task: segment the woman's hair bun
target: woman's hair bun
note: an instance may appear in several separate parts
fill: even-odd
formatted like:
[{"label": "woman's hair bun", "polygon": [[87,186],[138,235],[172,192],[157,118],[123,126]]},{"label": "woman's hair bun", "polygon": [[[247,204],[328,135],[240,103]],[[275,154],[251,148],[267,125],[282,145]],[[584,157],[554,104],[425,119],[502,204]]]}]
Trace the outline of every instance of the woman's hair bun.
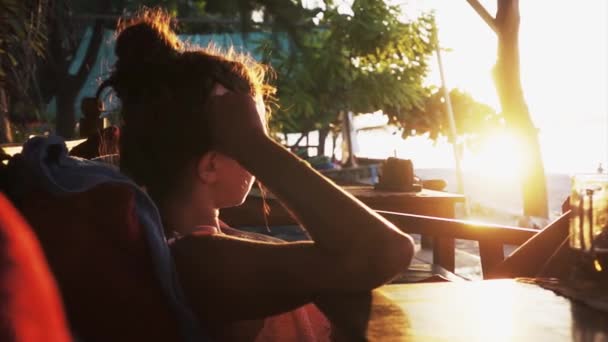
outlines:
[{"label": "woman's hair bun", "polygon": [[115,47],[115,53],[122,65],[123,64],[140,63],[144,62],[161,63],[171,58],[180,52],[183,48],[183,44],[172,28],[171,16],[162,9],[146,9],[137,13],[129,19],[121,20],[117,31],[118,35]]}]

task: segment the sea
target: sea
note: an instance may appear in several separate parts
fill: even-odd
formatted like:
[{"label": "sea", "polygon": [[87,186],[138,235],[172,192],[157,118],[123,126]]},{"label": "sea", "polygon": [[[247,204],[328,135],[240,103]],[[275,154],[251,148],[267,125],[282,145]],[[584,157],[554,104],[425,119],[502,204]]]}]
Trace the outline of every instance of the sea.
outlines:
[{"label": "sea", "polygon": [[[502,181],[480,174],[463,171],[463,188],[468,208],[459,208],[456,215],[462,218],[471,218],[485,222],[521,226],[528,226],[532,224],[543,227],[547,222],[537,218],[529,218],[528,223],[524,222],[521,186],[513,181]],[[549,221],[556,218],[560,215],[562,205],[569,195],[571,186],[571,175],[560,173],[546,173],[548,199]],[[415,175],[424,180],[431,179],[444,179],[447,183],[445,191],[458,193],[457,173],[455,169],[441,168],[423,168],[415,170]]]},{"label": "sea", "polygon": [[[465,171],[463,175],[464,181],[464,193],[466,197],[466,207],[461,205],[456,208],[456,217],[479,222],[492,223],[513,226],[541,229],[561,214],[561,206],[568,197],[571,190],[571,175],[560,173],[546,173],[548,197],[549,218],[523,217],[523,211],[521,189],[520,185],[509,182],[501,182],[486,176]],[[456,269],[455,273],[467,279],[473,280],[482,279],[481,266],[479,256],[479,247],[477,241],[463,240],[456,239]],[[415,174],[422,179],[442,179],[447,182],[446,191],[453,192],[458,191],[456,169],[434,168],[415,169]],[[413,236],[418,248],[416,258],[419,262],[428,263],[432,262],[432,251],[422,249],[419,236]],[[517,246],[504,245],[504,255],[508,256],[515,250]]]},{"label": "sea", "polygon": [[[549,217],[545,218],[523,216],[523,210],[521,184],[513,178],[506,179],[496,175],[468,171],[464,169],[463,174],[463,193],[466,198],[465,204],[457,204],[455,210],[457,218],[473,221],[511,226],[541,229],[561,215],[561,206],[570,194],[572,174],[562,173],[546,172],[546,181],[548,200]],[[458,187],[456,168],[428,167],[416,167],[416,165],[424,165],[430,160],[450,160],[451,156],[448,150],[441,155],[432,150],[424,150],[414,155],[411,151],[417,148],[403,149],[409,153],[390,152],[391,145],[398,146],[403,142],[393,135],[393,141],[387,138],[388,134],[381,131],[371,136],[368,132],[358,132],[359,149],[366,157],[377,158],[381,155],[387,156],[392,154],[401,158],[410,159],[414,162],[414,174],[422,180],[441,179],[448,183],[444,191],[458,193]],[[455,273],[470,280],[482,279],[478,241],[456,239]],[[417,245],[417,251],[414,262],[433,263],[432,250],[422,247],[420,235],[412,235]],[[517,246],[504,245],[504,255],[508,256],[515,250]],[[340,141],[335,145],[340,146]]]}]

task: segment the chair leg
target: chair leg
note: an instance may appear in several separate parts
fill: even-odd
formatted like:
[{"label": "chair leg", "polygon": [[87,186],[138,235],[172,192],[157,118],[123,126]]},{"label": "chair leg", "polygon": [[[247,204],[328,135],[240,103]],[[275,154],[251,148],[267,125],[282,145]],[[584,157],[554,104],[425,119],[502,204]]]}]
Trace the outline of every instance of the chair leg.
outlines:
[{"label": "chair leg", "polygon": [[550,224],[522,245],[509,256],[504,261],[493,268],[487,274],[484,270],[484,278],[502,278],[525,277],[535,277],[554,253],[562,244],[569,233],[569,217],[570,211],[568,211]]},{"label": "chair leg", "polygon": [[570,248],[569,241],[569,236],[564,239],[561,245],[543,266],[538,275],[540,277],[565,278],[569,277],[572,270],[573,264],[576,259],[575,252]]},{"label": "chair leg", "polygon": [[479,241],[479,246],[482,272],[485,278],[487,274],[489,274],[491,269],[492,269],[502,262],[503,262],[504,258],[503,244],[499,242],[491,241]]},{"label": "chair leg", "polygon": [[444,268],[450,272],[455,272],[455,241],[453,238],[435,237],[433,245],[433,263],[437,264]]}]

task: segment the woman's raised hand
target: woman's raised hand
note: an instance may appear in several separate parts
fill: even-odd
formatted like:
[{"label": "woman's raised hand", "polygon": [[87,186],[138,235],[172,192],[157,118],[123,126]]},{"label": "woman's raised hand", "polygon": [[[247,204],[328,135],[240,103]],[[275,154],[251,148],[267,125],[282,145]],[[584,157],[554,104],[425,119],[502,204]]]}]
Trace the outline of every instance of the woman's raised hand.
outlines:
[{"label": "woman's raised hand", "polygon": [[255,140],[266,135],[263,119],[263,113],[260,113],[253,98],[250,95],[228,91],[220,95],[212,95],[208,100],[206,107],[210,120],[211,133],[215,146],[219,151],[232,155],[246,144],[251,143]]}]

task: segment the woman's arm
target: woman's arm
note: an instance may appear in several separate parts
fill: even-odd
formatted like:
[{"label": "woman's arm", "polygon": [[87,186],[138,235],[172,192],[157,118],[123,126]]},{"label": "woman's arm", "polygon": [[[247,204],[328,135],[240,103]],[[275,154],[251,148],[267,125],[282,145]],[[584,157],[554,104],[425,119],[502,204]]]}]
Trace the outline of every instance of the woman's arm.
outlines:
[{"label": "woman's arm", "polygon": [[413,254],[413,244],[411,238],[352,196],[330,181],[293,154],[267,136],[264,132],[255,103],[249,96],[233,93],[227,93],[221,96],[212,97],[208,107],[219,125],[215,132],[223,132],[214,139],[218,142],[218,149],[236,160],[253,174],[284,203],[308,232],[315,242],[316,247],[334,263],[349,272],[364,273],[373,278],[383,279],[392,276],[409,262]]},{"label": "woman's arm", "polygon": [[177,241],[172,247],[182,285],[199,314],[208,320],[231,320],[261,317],[292,309],[326,294],[369,290],[386,282],[408,266],[414,251],[412,239],[356,199],[335,185],[277,143],[266,136],[253,101],[249,96],[228,93],[211,99],[209,105],[217,132],[224,132],[215,137],[217,150],[233,158],[257,177],[288,207],[312,237],[313,242],[281,243],[264,243],[226,236],[193,234]]}]

